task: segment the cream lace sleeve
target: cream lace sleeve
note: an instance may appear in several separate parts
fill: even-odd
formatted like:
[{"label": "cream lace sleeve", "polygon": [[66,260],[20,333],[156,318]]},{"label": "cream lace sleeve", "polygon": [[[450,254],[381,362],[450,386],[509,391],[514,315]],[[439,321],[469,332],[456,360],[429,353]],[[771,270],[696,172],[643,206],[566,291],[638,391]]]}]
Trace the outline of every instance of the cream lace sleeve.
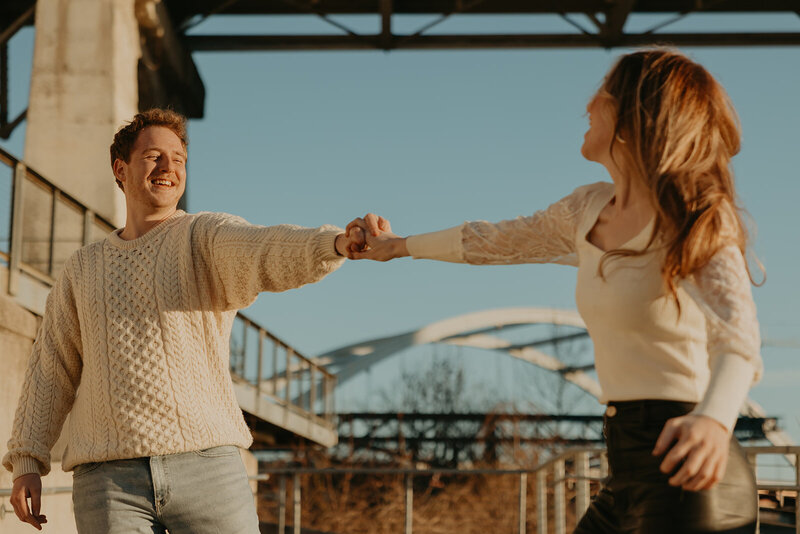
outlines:
[{"label": "cream lace sleeve", "polygon": [[614,187],[610,184],[600,182],[578,188],[571,194],[533,215],[492,223],[481,221],[469,222],[452,229],[409,237],[407,244],[409,252],[413,257],[476,264],[559,263],[570,265],[577,265],[576,247],[575,242],[580,221],[587,208],[598,192],[609,191]]},{"label": "cream lace sleeve", "polygon": [[705,396],[694,412],[713,417],[732,430],[741,407],[751,385],[760,378],[763,368],[760,352],[760,336],[755,304],[752,297],[750,279],[747,272],[743,255],[737,246],[731,245],[720,249],[706,266],[694,275],[692,280],[684,281],[683,286],[705,314],[707,325],[709,361],[711,377]]}]

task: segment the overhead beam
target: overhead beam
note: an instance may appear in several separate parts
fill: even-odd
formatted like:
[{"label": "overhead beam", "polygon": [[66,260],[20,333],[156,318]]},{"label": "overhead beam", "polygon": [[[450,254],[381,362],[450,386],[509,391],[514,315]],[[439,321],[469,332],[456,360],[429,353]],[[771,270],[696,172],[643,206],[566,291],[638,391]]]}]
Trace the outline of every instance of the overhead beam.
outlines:
[{"label": "overhead beam", "polygon": [[6,27],[0,31],[0,43],[5,43],[18,31],[24,26],[33,22],[35,11],[35,5],[32,5]]},{"label": "overhead beam", "polygon": [[204,111],[205,88],[190,53],[179,38],[173,26],[163,0],[137,0],[135,13],[140,29],[142,55],[138,67],[139,95],[139,109],[143,110],[153,107],[169,107],[191,118],[202,118]]},{"label": "overhead beam", "polygon": [[[793,12],[797,10],[797,0],[734,0],[702,2],[695,0],[637,0],[633,11],[637,13],[674,13],[704,11],[717,13],[722,12]],[[484,14],[520,14],[595,13],[606,12],[612,2],[608,0],[484,0],[469,8],[469,13]],[[297,0],[240,0],[225,10],[227,14],[247,15],[252,14],[275,15],[294,15],[304,13]],[[469,0],[395,0],[394,12],[401,14],[439,15],[460,10]],[[329,14],[380,14],[380,6],[376,0],[314,0],[313,8]],[[170,10],[177,14],[209,12],[219,0],[168,0]]]},{"label": "overhead beam", "polygon": [[[193,35],[184,37],[183,42],[189,50],[201,52],[216,51],[299,51],[322,50],[387,50],[380,35],[363,35],[358,37],[333,35],[295,35],[283,36],[261,35]],[[596,48],[598,44],[597,36],[578,34],[505,34],[501,35],[422,35],[411,38],[404,36],[394,36],[391,48],[413,50],[450,49],[511,49],[534,48]],[[664,44],[686,47],[783,46],[800,46],[800,32],[777,32],[773,33],[715,33],[699,34],[681,33],[659,34],[624,34],[614,41],[603,42],[606,48],[630,47]]]},{"label": "overhead beam", "polygon": [[387,50],[391,48],[393,35],[391,30],[392,16],[393,0],[380,0],[381,18],[381,48]]},{"label": "overhead beam", "polygon": [[623,36],[623,29],[629,15],[632,11],[637,0],[617,0],[605,13],[605,22],[601,28],[600,35],[604,42],[615,42]]}]

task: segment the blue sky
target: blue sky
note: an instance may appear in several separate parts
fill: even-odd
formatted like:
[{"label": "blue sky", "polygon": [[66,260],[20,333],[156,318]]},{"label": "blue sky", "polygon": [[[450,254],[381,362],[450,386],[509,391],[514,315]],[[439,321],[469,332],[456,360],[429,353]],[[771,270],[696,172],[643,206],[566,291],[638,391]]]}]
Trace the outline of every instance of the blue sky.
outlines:
[{"label": "blue sky", "polygon": [[[583,50],[207,53],[194,55],[207,90],[205,118],[190,123],[188,202],[190,211],[214,210],[234,213],[258,224],[343,225],[370,210],[388,217],[399,234],[411,234],[449,227],[471,219],[497,220],[534,212],[565,195],[581,184],[609,179],[601,166],[584,161],[578,152],[586,127],[585,104],[620,50]],[[800,181],[796,154],[800,151],[800,48],[689,48],[685,51],[706,66],[725,85],[741,117],[744,149],[733,161],[741,200],[758,226],[753,247],[768,270],[768,283],[754,290],[764,339],[765,377],[751,394],[800,441],[800,297],[798,240]],[[387,264],[350,262],[321,283],[280,294],[264,294],[246,313],[310,356],[349,343],[418,328],[433,321],[478,310],[519,306],[574,308],[574,268],[554,266],[475,267],[405,259]],[[518,364],[483,355],[469,357],[467,369],[488,393],[523,405],[529,392]],[[375,369],[342,400],[346,404],[362,403],[372,390],[395,382],[399,372],[425,366],[431,351],[416,351]],[[202,23],[194,32],[315,31],[320,23],[296,19],[232,18]],[[705,17],[677,24],[672,31],[702,28],[800,30],[800,17]],[[25,107],[33,31],[25,30],[12,40],[12,108]],[[544,17],[495,17],[479,23],[487,31],[570,31],[560,20]],[[466,16],[440,26],[442,32],[474,29],[476,21]],[[22,155],[24,127],[0,145]],[[343,19],[361,29],[373,30],[374,18]],[[399,31],[418,26],[423,19],[409,18],[398,21]],[[654,20],[633,21],[631,28]]]}]

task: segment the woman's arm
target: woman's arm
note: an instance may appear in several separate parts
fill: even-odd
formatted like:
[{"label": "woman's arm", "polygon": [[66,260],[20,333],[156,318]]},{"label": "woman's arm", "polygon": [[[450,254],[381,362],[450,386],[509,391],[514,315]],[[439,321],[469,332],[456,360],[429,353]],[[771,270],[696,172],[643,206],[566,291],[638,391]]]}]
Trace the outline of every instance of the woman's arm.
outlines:
[{"label": "woman's arm", "polygon": [[598,193],[609,193],[614,187],[610,184],[601,182],[578,188],[571,194],[548,207],[529,216],[492,223],[482,221],[468,222],[450,229],[403,238],[392,234],[386,220],[370,214],[355,220],[348,225],[348,230],[358,226],[367,231],[369,250],[354,257],[383,261],[409,255],[417,259],[430,259],[459,263],[484,264],[557,263],[577,265],[576,244],[578,230],[591,202],[597,198]]},{"label": "woman's arm", "polygon": [[688,490],[699,490],[711,487],[724,475],[728,452],[728,441],[735,425],[739,411],[753,382],[759,379],[763,368],[760,353],[760,337],[755,305],[753,301],[745,261],[738,247],[732,245],[719,250],[707,265],[682,285],[705,314],[707,326],[710,378],[704,397],[692,414],[671,420],[666,425],[653,452],[657,455],[663,454],[676,441],[662,463],[662,472],[671,472],[684,460],[683,467],[669,480],[673,484]]}]

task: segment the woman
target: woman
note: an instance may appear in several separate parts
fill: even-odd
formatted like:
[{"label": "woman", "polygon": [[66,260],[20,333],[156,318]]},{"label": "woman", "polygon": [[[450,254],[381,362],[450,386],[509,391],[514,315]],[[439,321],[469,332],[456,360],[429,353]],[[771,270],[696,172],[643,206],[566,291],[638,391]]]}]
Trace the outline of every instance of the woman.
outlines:
[{"label": "woman", "polygon": [[581,151],[584,157],[605,166],[613,182],[587,185],[535,215],[496,223],[472,222],[448,230],[404,238],[393,235],[386,220],[371,214],[348,225],[370,230],[369,250],[355,256],[383,261],[402,256],[477,264],[558,263],[578,266],[576,303],[594,343],[597,374],[603,393],[610,476],[574,532],[639,534],[721,532],[752,533],[756,531],[757,498],[753,474],[731,431],[748,390],[761,373],[760,340],[745,254],[747,234],[737,209],[730,159],[739,149],[740,137],[736,115],[723,89],[704,68],[676,52],[654,48],[625,55],[613,67],[587,107],[590,124]]}]

